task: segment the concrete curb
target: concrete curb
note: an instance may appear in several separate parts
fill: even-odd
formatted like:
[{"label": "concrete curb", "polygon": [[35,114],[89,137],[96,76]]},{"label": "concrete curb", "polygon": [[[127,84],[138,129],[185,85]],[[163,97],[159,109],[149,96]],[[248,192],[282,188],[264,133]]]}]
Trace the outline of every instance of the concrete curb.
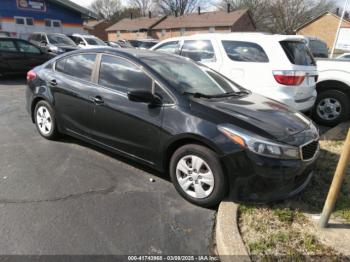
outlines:
[{"label": "concrete curb", "polygon": [[238,204],[227,200],[220,203],[216,219],[216,230],[215,228],[217,250],[221,261],[226,262],[241,261],[246,262],[251,261],[240,234],[237,221],[238,217]]}]

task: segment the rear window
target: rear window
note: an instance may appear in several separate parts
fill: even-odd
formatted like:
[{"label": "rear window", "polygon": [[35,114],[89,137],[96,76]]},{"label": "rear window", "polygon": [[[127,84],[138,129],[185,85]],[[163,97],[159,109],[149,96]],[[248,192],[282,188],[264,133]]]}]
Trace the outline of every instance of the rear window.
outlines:
[{"label": "rear window", "polygon": [[316,65],[315,61],[309,50],[304,42],[296,41],[281,41],[280,43],[288,58],[292,64],[299,65],[307,66],[312,65]]},{"label": "rear window", "polygon": [[249,42],[237,41],[222,41],[223,46],[227,55],[230,59],[234,61],[245,62],[256,62],[265,63],[269,62],[269,60],[265,52],[261,46],[257,44]]}]

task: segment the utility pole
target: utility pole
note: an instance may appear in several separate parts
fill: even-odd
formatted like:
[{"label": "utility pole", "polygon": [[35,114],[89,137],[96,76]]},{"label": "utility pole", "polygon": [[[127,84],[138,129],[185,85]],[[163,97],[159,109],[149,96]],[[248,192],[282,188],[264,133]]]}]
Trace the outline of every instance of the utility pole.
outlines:
[{"label": "utility pole", "polygon": [[324,206],[323,211],[320,218],[319,225],[321,228],[325,228],[328,224],[331,214],[333,210],[340,191],[343,180],[344,180],[346,168],[349,163],[350,159],[350,129],[349,129],[339,161],[336,169],[330,189]]},{"label": "utility pole", "polygon": [[344,6],[340,21],[338,27],[336,34],[336,35],[333,45],[331,53],[331,57],[329,58],[333,58],[334,51],[338,40],[341,27],[346,12],[346,8],[347,6],[348,0],[346,0]]}]

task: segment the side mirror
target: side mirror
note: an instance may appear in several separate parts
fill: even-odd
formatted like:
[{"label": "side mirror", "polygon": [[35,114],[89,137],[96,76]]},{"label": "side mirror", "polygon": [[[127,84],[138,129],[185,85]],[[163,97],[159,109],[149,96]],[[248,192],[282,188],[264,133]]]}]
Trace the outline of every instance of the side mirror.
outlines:
[{"label": "side mirror", "polygon": [[137,102],[153,104],[159,104],[161,103],[161,99],[156,95],[152,94],[150,91],[144,90],[132,90],[127,93],[128,97],[130,101]]},{"label": "side mirror", "polygon": [[86,45],[82,40],[81,42],[80,40],[79,45],[84,45],[85,46]]},{"label": "side mirror", "polygon": [[41,40],[40,43],[44,45],[47,45],[47,41],[45,40]]}]

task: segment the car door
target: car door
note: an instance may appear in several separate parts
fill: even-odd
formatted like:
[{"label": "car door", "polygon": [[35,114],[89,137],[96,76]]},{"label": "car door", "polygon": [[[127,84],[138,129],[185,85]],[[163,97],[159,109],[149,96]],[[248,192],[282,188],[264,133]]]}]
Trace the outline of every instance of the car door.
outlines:
[{"label": "car door", "polygon": [[213,41],[209,40],[184,40],[183,44],[181,48],[181,56],[187,57],[197,62],[199,62],[205,65],[206,65],[214,70],[219,71],[221,66],[221,57],[217,54],[219,54],[219,52],[215,46]]},{"label": "car door", "polygon": [[153,106],[145,103],[133,102],[128,99],[127,92],[134,89],[152,90],[152,79],[139,67],[125,58],[104,54],[101,58],[99,74],[97,82],[98,85],[95,91],[94,96],[96,103],[93,119],[94,124],[91,130],[93,138],[103,144],[152,164],[156,162],[158,149],[160,141],[160,129],[163,112],[162,106]]},{"label": "car door", "polygon": [[92,82],[92,77],[95,65],[96,54],[92,53],[83,54],[78,54],[65,57],[56,61],[54,72],[47,74],[47,78],[48,84],[51,88],[54,97],[57,122],[62,124],[62,128],[71,133],[89,138],[94,105],[91,99],[94,88],[94,84]]},{"label": "car door", "polygon": [[33,45],[26,41],[22,40],[15,40],[16,44],[19,51],[23,54],[24,54],[25,58],[23,61],[23,66],[25,69],[27,71],[39,65],[40,65],[48,60],[48,56],[44,54],[43,53],[39,48]]},{"label": "car door", "polygon": [[0,68],[0,72],[5,72],[14,73],[25,72],[25,66],[24,68],[23,64],[25,61],[25,57],[23,53],[19,52],[13,39],[9,39],[3,38],[4,39],[0,39],[0,61],[1,59]]}]

